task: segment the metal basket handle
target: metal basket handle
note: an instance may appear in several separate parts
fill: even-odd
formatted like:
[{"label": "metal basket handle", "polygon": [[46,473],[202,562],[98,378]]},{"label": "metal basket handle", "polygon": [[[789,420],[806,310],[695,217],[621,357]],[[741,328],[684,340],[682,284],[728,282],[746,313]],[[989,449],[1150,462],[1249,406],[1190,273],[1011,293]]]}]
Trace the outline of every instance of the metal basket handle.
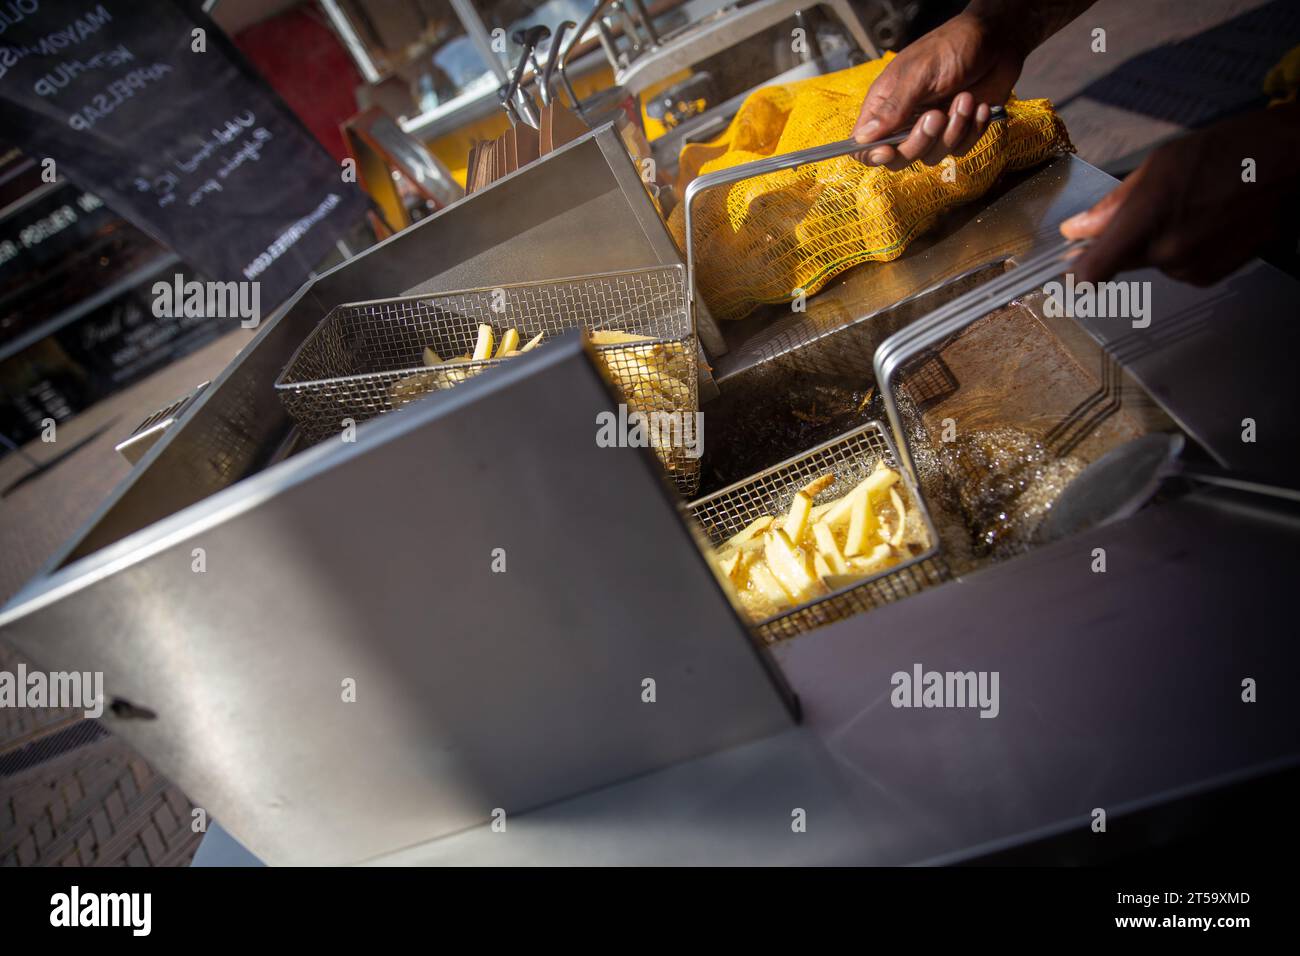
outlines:
[{"label": "metal basket handle", "polygon": [[1064,272],[1069,263],[1088,244],[1089,240],[1071,240],[1052,247],[1027,259],[1016,267],[962,295],[886,339],[877,349],[873,357],[876,385],[881,395],[901,461],[915,481],[916,475],[894,394],[895,376],[903,365],[1008,301],[1035,289]]},{"label": "metal basket handle", "polygon": [[[683,200],[685,208],[684,221],[686,244],[687,285],[689,305],[694,315],[696,301],[695,262],[693,236],[693,211],[696,198],[707,190],[752,178],[850,154],[866,152],[878,147],[896,145],[904,141],[910,134],[910,129],[864,145],[851,138],[747,163],[734,167],[698,176],[687,186]],[[998,105],[991,108],[990,123],[1006,119],[1005,107]]]}]

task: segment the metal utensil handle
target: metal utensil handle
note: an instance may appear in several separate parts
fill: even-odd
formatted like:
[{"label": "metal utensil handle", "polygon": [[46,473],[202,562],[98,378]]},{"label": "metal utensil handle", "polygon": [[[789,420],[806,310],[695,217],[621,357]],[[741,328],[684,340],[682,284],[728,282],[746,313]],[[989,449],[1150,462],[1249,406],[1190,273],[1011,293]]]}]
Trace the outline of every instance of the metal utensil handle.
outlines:
[{"label": "metal utensil handle", "polygon": [[[687,187],[683,200],[685,208],[684,221],[686,248],[688,295],[693,312],[696,302],[695,263],[693,233],[693,211],[696,198],[703,192],[717,187],[776,172],[856,153],[867,152],[877,147],[897,145],[905,140],[911,133],[910,129],[864,145],[851,138],[823,145],[763,159],[697,177]],[[1005,108],[999,105],[991,108],[990,123],[1005,119]]]},{"label": "metal utensil handle", "polygon": [[544,25],[538,25],[525,29],[516,31],[512,39],[521,46],[521,54],[515,70],[512,74],[506,99],[517,103],[521,117],[530,125],[536,128],[539,124],[539,119],[530,98],[525,94],[516,102],[515,98],[520,89],[520,84],[530,56],[537,44],[550,35],[550,30]]},{"label": "metal utensil handle", "polygon": [[534,81],[537,88],[537,94],[543,107],[549,105],[550,101],[550,97],[549,92],[542,82],[543,70],[537,56],[536,48],[534,47],[530,52],[529,59],[533,72]]},{"label": "metal utensil handle", "polygon": [[562,50],[564,37],[567,32],[576,26],[575,21],[567,20],[559,24],[554,31],[541,81],[542,88],[546,90],[548,98],[551,97],[552,83],[552,78]]},{"label": "metal utensil handle", "polygon": [[575,33],[572,41],[565,51],[559,64],[562,76],[569,63],[572,53],[583,37],[606,7],[610,6],[613,0],[597,0],[591,11],[581,24]]},{"label": "metal utensil handle", "polygon": [[1076,240],[1063,243],[1031,257],[1017,267],[963,295],[886,339],[876,351],[873,360],[876,381],[898,449],[900,460],[915,480],[919,480],[912,462],[901,417],[894,396],[896,374],[903,365],[1013,298],[1043,286],[1047,281],[1061,274],[1078,252],[1088,244],[1087,240]]},{"label": "metal utensil handle", "polygon": [[510,122],[511,126],[517,126],[521,120],[515,105],[508,97],[509,87],[508,83],[498,87],[497,96],[499,101]]},{"label": "metal utensil handle", "polygon": [[1269,484],[1247,479],[1234,477],[1230,474],[1219,474],[1196,469],[1184,468],[1175,472],[1174,476],[1205,484],[1224,487],[1266,497],[1300,503],[1300,490]]},{"label": "metal utensil handle", "polygon": [[647,35],[651,47],[657,47],[661,41],[651,17],[642,0],[630,0],[633,15]]}]

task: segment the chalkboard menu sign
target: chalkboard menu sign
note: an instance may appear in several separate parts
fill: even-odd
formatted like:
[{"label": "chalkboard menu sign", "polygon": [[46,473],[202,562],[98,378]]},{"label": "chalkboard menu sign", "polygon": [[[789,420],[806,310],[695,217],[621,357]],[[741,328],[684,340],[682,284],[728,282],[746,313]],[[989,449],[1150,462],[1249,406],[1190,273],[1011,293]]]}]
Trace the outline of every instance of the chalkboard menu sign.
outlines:
[{"label": "chalkboard menu sign", "polygon": [[192,5],[165,0],[4,0],[0,5],[0,129],[34,158],[54,158],[57,169],[215,280],[260,281],[260,301],[266,310],[288,297],[366,211],[368,201],[354,185],[342,181],[340,168],[205,15]]}]

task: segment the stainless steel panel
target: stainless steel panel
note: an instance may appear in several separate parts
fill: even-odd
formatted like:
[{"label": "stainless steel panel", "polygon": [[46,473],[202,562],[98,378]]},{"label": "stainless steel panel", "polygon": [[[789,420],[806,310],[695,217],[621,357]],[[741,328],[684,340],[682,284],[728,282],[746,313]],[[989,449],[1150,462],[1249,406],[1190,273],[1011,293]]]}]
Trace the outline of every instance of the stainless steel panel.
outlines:
[{"label": "stainless steel panel", "polygon": [[[801,728],[538,810],[519,819],[508,841],[482,826],[385,857],[381,864],[642,865],[900,864],[959,860],[1048,835],[1075,831],[1100,842],[1121,840],[1129,813],[1300,763],[1300,647],[1292,638],[1290,585],[1300,536],[1297,514],[1256,509],[1230,495],[1208,493],[1149,509],[1130,519],[776,646],[774,653],[805,706]],[[999,670],[1001,712],[994,720],[960,709],[895,709],[890,705],[891,675],[918,662],[937,670]],[[1248,675],[1259,679],[1259,702],[1242,703],[1240,681]],[[1094,806],[1107,809],[1109,834],[1089,833]],[[1091,573],[1092,548],[1108,549],[1109,572]],[[807,810],[807,833],[791,832],[795,808]],[[1250,554],[1250,560],[1224,562],[1224,554]]]},{"label": "stainless steel panel", "polygon": [[[744,629],[710,572],[649,449],[597,448],[595,415],[616,403],[576,332],[503,368],[360,426],[355,443],[331,442],[309,449],[93,556],[103,567],[68,567],[0,617],[4,637],[43,668],[104,671],[106,694],[153,710],[157,719],[104,719],[256,854],[271,863],[343,864],[486,821],[496,807],[509,814],[789,727],[793,718],[769,659]],[[505,549],[506,573],[492,572],[493,548]],[[645,678],[656,680],[657,703],[641,700]],[[356,702],[342,701],[342,681],[356,680]],[[194,548],[205,549],[206,571],[193,571]]]}]

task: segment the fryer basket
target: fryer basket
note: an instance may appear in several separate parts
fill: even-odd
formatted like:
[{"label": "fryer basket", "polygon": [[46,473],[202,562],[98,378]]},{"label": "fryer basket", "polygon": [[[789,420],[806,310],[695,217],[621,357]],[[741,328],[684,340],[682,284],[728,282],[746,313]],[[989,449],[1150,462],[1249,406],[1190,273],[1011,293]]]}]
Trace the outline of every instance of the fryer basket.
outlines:
[{"label": "fryer basket", "polygon": [[[698,412],[698,347],[686,295],[683,266],[675,265],[561,279],[345,304],[333,308],[298,348],[274,384],[284,406],[299,427],[307,445],[338,434],[349,419],[358,424],[437,390],[449,388],[511,360],[505,357],[428,367],[422,364],[426,346],[445,359],[473,352],[479,324],[491,325],[497,341],[508,328],[517,329],[521,345],[541,332],[546,339],[580,326],[589,332],[618,331],[646,337],[648,341],[595,346],[595,352],[632,412],[692,415]],[[682,494],[692,495],[699,487],[700,461],[679,441],[658,441],[653,448]],[[681,430],[663,429],[654,435],[681,436]]]},{"label": "fryer basket", "polygon": [[900,467],[895,448],[883,423],[873,420],[832,440],[689,504],[688,509],[711,544],[718,545],[761,516],[785,514],[795,493],[812,480],[831,471],[837,479],[815,498],[818,503],[842,496],[870,474],[880,460],[898,472],[906,492],[923,522],[929,546],[899,563],[814,600],[793,607],[755,624],[755,630],[767,643],[785,639],[915,593],[948,577],[946,566],[939,555],[940,541],[924,500],[910,473]]}]

